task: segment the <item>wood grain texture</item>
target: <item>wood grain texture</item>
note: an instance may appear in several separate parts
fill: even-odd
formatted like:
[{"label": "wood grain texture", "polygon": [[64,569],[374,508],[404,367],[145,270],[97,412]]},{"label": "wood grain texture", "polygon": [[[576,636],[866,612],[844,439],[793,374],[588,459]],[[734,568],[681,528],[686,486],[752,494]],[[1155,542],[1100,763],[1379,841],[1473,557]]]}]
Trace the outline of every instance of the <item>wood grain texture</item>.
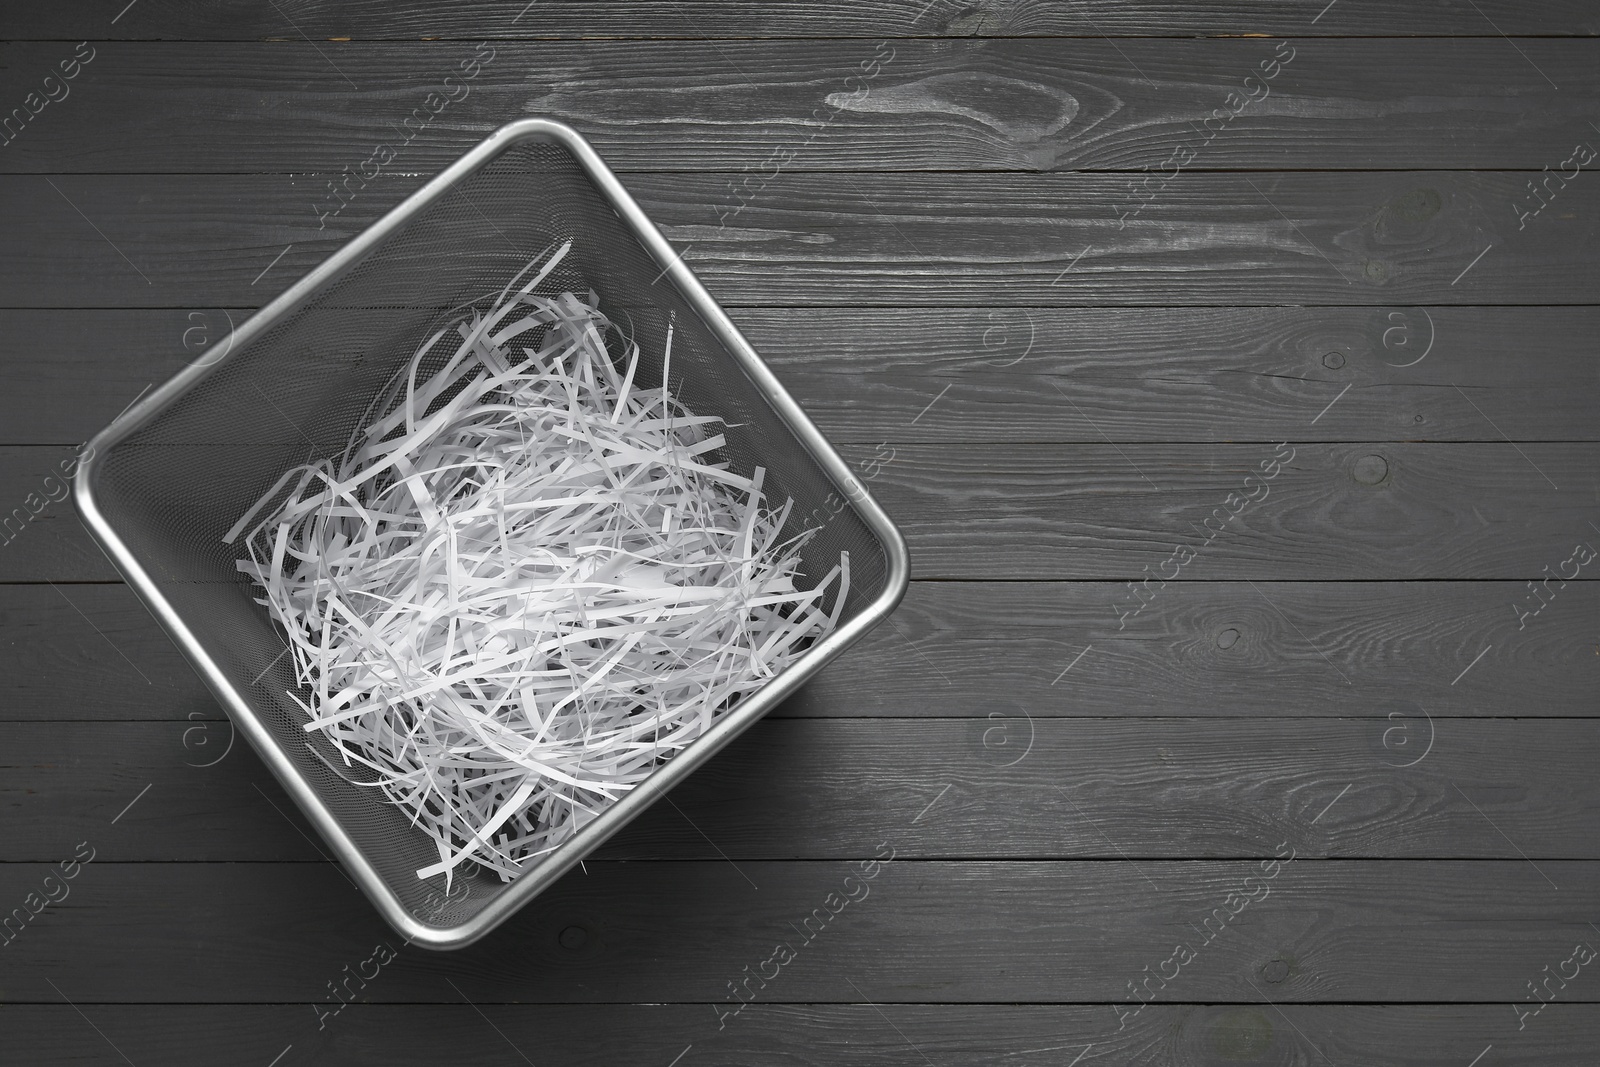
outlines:
[{"label": "wood grain texture", "polygon": [[[1193,582],[1172,587],[1119,631],[1116,607],[1130,596],[1123,583],[913,583],[899,611],[772,713],[780,718],[983,717],[997,710],[1010,717],[1383,717],[1399,707],[1445,717],[1594,715],[1596,582],[1572,583],[1519,630],[1517,608],[1531,611],[1531,595],[1524,582],[1335,583]],[[114,585],[0,585],[0,675],[8,680],[0,721],[164,720],[174,725],[221,716],[219,708],[156,623],[125,586]],[[993,678],[1006,678],[1003,695],[995,692]]]},{"label": "wood grain texture", "polygon": [[[1262,858],[1268,836],[1291,827],[1303,855],[1349,858],[1471,858],[1600,859],[1600,831],[1592,817],[1600,792],[1592,767],[1600,721],[1430,718],[1415,702],[1374,703],[1369,719],[1029,719],[1020,705],[996,699],[984,716],[965,720],[770,720],[755,727],[673,793],[674,806],[657,805],[595,854],[595,860],[842,859],[858,855],[863,838],[893,838],[899,856],[927,859],[1074,857],[1099,859]],[[179,722],[0,724],[0,798],[7,862],[49,862],[73,833],[113,818],[148,785],[150,789],[97,847],[97,861],[317,861],[323,847],[299,817],[291,824],[265,802],[264,794],[290,811],[265,768],[225,722],[198,719]]]},{"label": "wood grain texture", "polygon": [[[1594,441],[1600,434],[1592,414],[1600,405],[1600,371],[1591,354],[1591,339],[1600,329],[1600,308],[1187,308],[1183,309],[1017,308],[743,308],[732,313],[741,329],[830,440],[843,443],[991,441],[1068,442],[1209,442],[1303,437],[1308,421],[1347,385],[1351,391],[1314,423],[1317,440],[1358,442],[1483,441],[1495,433],[1472,403],[1494,407],[1496,425],[1513,424],[1519,440]],[[0,333],[12,342],[0,352],[0,445],[76,445],[100,430],[148,384],[161,383],[252,313],[250,308],[0,311]],[[1539,338],[1539,372],[1530,375],[1523,359],[1529,337]],[[1057,384],[1077,407],[1063,402]]]},{"label": "wood grain texture", "polygon": [[20,1062],[89,1067],[108,1063],[110,1040],[136,1064],[262,1064],[291,1045],[283,1064],[325,1064],[331,1067],[389,1067],[397,1063],[522,1063],[518,1056],[565,1065],[667,1064],[675,1054],[696,1067],[820,1067],[856,1061],[894,1067],[959,1064],[982,1067],[1067,1067],[1080,1053],[1085,1066],[1204,1067],[1241,1062],[1257,1067],[1300,1067],[1312,1063],[1380,1063],[1397,1067],[1461,1067],[1486,1044],[1494,1044],[1493,1064],[1509,1067],[1588,1067],[1587,1048],[1600,1024],[1600,1006],[1552,1003],[1521,1033],[1505,1005],[1314,1005],[1152,1004],[1119,1032],[1106,1005],[915,1005],[885,1004],[753,1005],[719,1031],[714,1010],[703,1004],[512,1006],[474,998],[483,1011],[464,1003],[399,1006],[352,1004],[320,1031],[312,1004],[212,1006],[96,1005],[90,1026],[67,1003],[0,1006],[0,1021]]},{"label": "wood grain texture", "polygon": [[[1573,182],[1546,212],[1519,231],[1515,202],[1529,175],[1487,172],[1182,174],[1124,226],[1117,213],[1129,205],[1126,177],[1101,174],[785,174],[738,216],[726,184],[735,174],[633,174],[625,183],[718,300],[734,305],[1058,306],[1243,305],[1591,304],[1600,272],[1600,182]],[[329,179],[311,175],[69,176],[0,176],[0,291],[12,307],[207,307],[248,305],[276,294],[422,183],[419,176],[375,181],[320,230],[316,207]]]},{"label": "wood grain texture", "polygon": [[460,9],[424,2],[387,3],[382,0],[305,0],[264,10],[247,5],[218,10],[194,0],[145,0],[121,18],[127,0],[98,0],[62,8],[28,9],[29,18],[6,27],[12,39],[56,38],[222,40],[261,39],[302,41],[301,33],[332,44],[343,38],[437,39],[455,36],[549,38],[664,37],[710,38],[1040,35],[1096,38],[1108,36],[1371,35],[1499,36],[1496,30],[1513,35],[1597,35],[1600,19],[1584,0],[1548,0],[1536,5],[1507,0],[1446,0],[1341,9],[1309,0],[1265,6],[1241,0],[1076,0],[1072,4],[1032,0],[862,0],[786,0],[758,5],[718,0],[688,0],[663,4],[636,1],[543,3],[530,11],[526,0],[489,0]]},{"label": "wood grain texture", "polygon": [[[1188,580],[1537,580],[1556,573],[1578,542],[1592,538],[1593,499],[1600,490],[1600,443],[1514,444],[1503,442],[1474,444],[996,445],[904,445],[869,480],[869,489],[900,527],[910,545],[914,579],[1150,580],[1137,595],[1148,600],[1164,577],[1170,586]],[[0,581],[104,581],[117,576],[65,501],[45,508],[0,547]],[[44,447],[0,448],[0,502],[15,501],[0,517],[22,510],[71,450]],[[868,446],[845,445],[840,453],[865,476],[879,452]],[[1271,481],[1249,479],[1293,449]],[[1171,561],[1184,546],[1195,554],[1191,562]]]},{"label": "wood grain texture", "polygon": [[[6,136],[0,166],[5,172],[309,172],[354,168],[385,141],[400,149],[392,171],[437,172],[505,121],[535,115],[566,121],[590,138],[613,167],[625,171],[748,169],[762,186],[774,170],[1133,170],[1162,167],[1180,143],[1196,149],[1188,169],[1526,169],[1558,165],[1576,142],[1593,140],[1589,103],[1600,90],[1596,42],[1537,39],[1513,46],[1500,39],[1303,41],[1292,44],[1250,39],[1117,42],[1093,38],[1075,41],[722,42],[674,41],[496,43],[481,50],[469,42],[217,44],[101,43],[61,99]],[[20,102],[73,48],[55,41],[0,46],[0,100]],[[433,116],[424,101],[436,90],[453,98]],[[1212,136],[1201,124],[1220,108],[1227,119]],[[480,73],[463,80],[461,64],[478,56]],[[400,126],[418,108],[410,138]]]},{"label": "wood grain texture", "polygon": [[[1557,567],[1591,531],[1587,525],[1596,489],[1595,445],[1492,444],[1300,445],[1271,486],[1255,505],[1241,505],[1234,490],[1279,446],[906,446],[870,486],[901,527],[912,551],[913,575],[922,578],[1106,578],[1114,575],[1155,582],[1174,576],[1168,560],[1183,546],[1193,549],[1192,577],[1209,579],[1390,580],[1539,577],[1541,566]],[[863,445],[845,449],[857,464],[872,457]]]},{"label": "wood grain texture", "polygon": [[[915,583],[898,613],[788,705],[783,713],[838,714],[830,709],[863,704],[879,715],[966,715],[1019,707],[1032,716],[1386,716],[1398,706],[1439,715],[1590,715],[1596,660],[1592,627],[1600,587],[1574,584],[1520,630],[1514,605],[1525,606],[1526,583],[1215,583],[1199,581],[1170,588],[1119,630],[1117,609],[1131,597],[1125,585],[1108,583]],[[994,677],[1005,678],[1003,691],[995,692]]]},{"label": "wood grain texture", "polygon": [[[1409,308],[1073,309],[739,309],[733,317],[829,436],[838,441],[985,441],[1003,432],[1010,440],[1103,442],[1281,440],[1305,436],[1308,423],[1347,385],[1351,391],[1315,422],[1316,439],[1356,441],[1483,440],[1494,432],[1458,389],[1505,412],[1525,413],[1518,440],[1592,440],[1599,432],[1592,414],[1600,404],[1600,372],[1588,350],[1599,321],[1583,308]],[[1520,358],[1531,335],[1540,338],[1539,374],[1530,376]],[[951,390],[931,409],[927,405],[948,385]]]},{"label": "wood grain texture", "polygon": [[[568,876],[480,944],[446,955],[403,947],[335,867],[325,864],[86,864],[65,900],[42,911],[4,950],[9,974],[50,975],[78,1004],[204,1002],[225,989],[232,1002],[310,1002],[330,995],[325,985],[389,937],[400,954],[360,994],[370,1002],[440,1002],[451,978],[466,998],[543,1003],[734,1002],[728,984],[772,955],[776,942],[805,940],[802,921],[846,889],[862,898],[837,909],[759,995],[763,1003],[834,1001],[994,1003],[1133,1002],[1128,985],[1186,941],[1197,955],[1156,999],[1260,1004],[1260,970],[1277,958],[1288,964],[1273,1002],[1490,1002],[1515,1027],[1510,1003],[1526,995],[1522,982],[1566,958],[1577,940],[1593,940],[1593,903],[1600,886],[1600,862],[1349,861],[1300,859],[1276,868],[1276,879],[1240,889],[1262,866],[1237,862],[966,861],[893,860],[859,889],[842,881],[860,867],[842,862],[594,862]],[[0,864],[0,899],[21,903],[53,866]],[[114,835],[120,828],[101,823],[61,843],[60,855]],[[1214,914],[1236,889],[1258,898],[1218,927]],[[1600,1001],[1600,983],[1570,982],[1565,1002]],[[1289,855],[1294,829],[1273,827],[1262,846]],[[100,954],[111,944],[138,966],[107,967]],[[559,935],[575,925],[585,933],[581,949],[563,948]],[[869,857],[880,844],[863,832],[859,855]],[[30,1001],[54,1001],[42,985],[30,984]],[[1201,924],[1214,919],[1209,943]]]}]

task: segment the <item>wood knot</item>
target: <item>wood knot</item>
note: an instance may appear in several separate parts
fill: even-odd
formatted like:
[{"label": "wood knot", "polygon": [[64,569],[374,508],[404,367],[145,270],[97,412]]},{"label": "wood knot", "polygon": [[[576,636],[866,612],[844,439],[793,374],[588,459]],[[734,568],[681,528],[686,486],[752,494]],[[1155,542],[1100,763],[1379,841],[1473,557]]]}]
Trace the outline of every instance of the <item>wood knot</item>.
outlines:
[{"label": "wood knot", "polygon": [[1375,486],[1385,481],[1389,473],[1387,461],[1381,456],[1375,454],[1362,457],[1355,462],[1352,473],[1355,480],[1362,485]]},{"label": "wood knot", "polygon": [[981,123],[1015,143],[1032,143],[1060,132],[1076,117],[1081,107],[1076,97],[1058,88],[977,71],[943,73],[897,85],[871,87],[863,92],[834,92],[825,99],[831,108],[867,113],[900,114],[927,113],[957,116]]}]

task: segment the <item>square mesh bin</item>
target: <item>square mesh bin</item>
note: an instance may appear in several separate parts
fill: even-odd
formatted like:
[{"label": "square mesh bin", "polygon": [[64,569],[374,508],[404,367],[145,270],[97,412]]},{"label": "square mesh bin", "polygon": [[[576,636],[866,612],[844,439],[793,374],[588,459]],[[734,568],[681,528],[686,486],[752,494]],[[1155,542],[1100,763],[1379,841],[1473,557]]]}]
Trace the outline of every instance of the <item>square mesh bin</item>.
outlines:
[{"label": "square mesh bin", "polygon": [[[584,140],[570,127],[528,119],[499,130],[217,344],[214,354],[185,369],[95,437],[74,489],[85,523],[206,681],[228,713],[392,926],[425,947],[460,948],[490,931],[894,609],[905,589],[909,567],[904,544],[894,526]],[[491,299],[531,258],[570,238],[573,250],[539,291],[595,291],[605,312],[628,328],[640,345],[639,380],[659,380],[669,317],[674,323],[670,389],[690,410],[726,420],[724,459],[741,476],[765,466],[769,502],[796,501],[784,537],[821,525],[803,550],[803,582],[816,583],[848,550],[852,578],[838,627],[720,718],[706,734],[510,884],[481,869],[456,871],[453,890],[415,873],[438,859],[433,841],[373,790],[355,787],[319,760],[287,691],[296,685],[284,638],[257,598],[260,589],[234,566],[244,549],[222,541],[230,526],[290,467],[341,452],[387,384],[427,337],[467,305]]]}]

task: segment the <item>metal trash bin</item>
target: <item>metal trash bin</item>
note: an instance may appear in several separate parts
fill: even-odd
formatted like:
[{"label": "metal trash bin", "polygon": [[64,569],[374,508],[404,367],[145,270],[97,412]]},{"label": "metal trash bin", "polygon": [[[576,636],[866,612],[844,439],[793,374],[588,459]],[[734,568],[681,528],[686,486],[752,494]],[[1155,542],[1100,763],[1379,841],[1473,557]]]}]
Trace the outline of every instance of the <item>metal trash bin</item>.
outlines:
[{"label": "metal trash bin", "polygon": [[[396,930],[416,944],[441,950],[466,946],[502,922],[892,611],[905,591],[909,568],[905,543],[889,519],[581,136],[557,122],[530,118],[501,128],[219,342],[212,351],[139,402],[94,439],[76,478],[75,497],[86,525],[350,873]],[[639,374],[658,376],[668,322],[673,322],[672,390],[690,410],[726,420],[724,458],[739,475],[765,466],[768,499],[796,501],[785,536],[821,522],[803,550],[805,576],[815,582],[848,550],[852,577],[838,627],[724,715],[704,735],[519,877],[508,883],[484,871],[458,872],[452,893],[415,873],[437,858],[433,840],[410,826],[405,812],[337,774],[311,746],[327,743],[304,731],[304,715],[287,696],[296,684],[277,625],[256,601],[260,589],[235,568],[239,546],[224,544],[223,534],[289,467],[342,452],[370,405],[422,341],[457,309],[494,293],[539,250],[570,238],[574,249],[547,282],[558,290],[595,291],[614,317],[625,317],[641,351]]]}]

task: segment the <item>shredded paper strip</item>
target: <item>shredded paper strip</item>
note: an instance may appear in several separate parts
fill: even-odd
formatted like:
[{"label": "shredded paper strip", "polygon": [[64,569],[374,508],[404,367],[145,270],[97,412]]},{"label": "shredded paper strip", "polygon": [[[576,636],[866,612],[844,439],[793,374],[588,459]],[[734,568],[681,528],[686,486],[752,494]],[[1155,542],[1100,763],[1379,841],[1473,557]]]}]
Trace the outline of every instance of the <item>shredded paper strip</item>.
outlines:
[{"label": "shredded paper strip", "polygon": [[[797,589],[800,545],[815,531],[779,540],[793,503],[765,507],[762,467],[745,479],[718,460],[720,418],[686,411],[668,391],[673,328],[667,331],[660,388],[636,380],[640,350],[623,337],[624,358],[613,360],[604,339],[622,333],[599,311],[595,295],[533,293],[570,250],[570,241],[517,275],[486,311],[472,308],[424,342],[341,456],[290,469],[228,533],[230,544],[246,533],[250,558],[238,561],[287,637],[307,732],[322,733],[343,761],[346,780],[380,790],[436,842],[439,861],[416,874],[450,881],[461,864],[482,865],[509,881],[596,817],[837,624],[849,585],[848,554],[813,588]],[[424,359],[442,342],[456,347],[443,369],[419,379]]]}]

